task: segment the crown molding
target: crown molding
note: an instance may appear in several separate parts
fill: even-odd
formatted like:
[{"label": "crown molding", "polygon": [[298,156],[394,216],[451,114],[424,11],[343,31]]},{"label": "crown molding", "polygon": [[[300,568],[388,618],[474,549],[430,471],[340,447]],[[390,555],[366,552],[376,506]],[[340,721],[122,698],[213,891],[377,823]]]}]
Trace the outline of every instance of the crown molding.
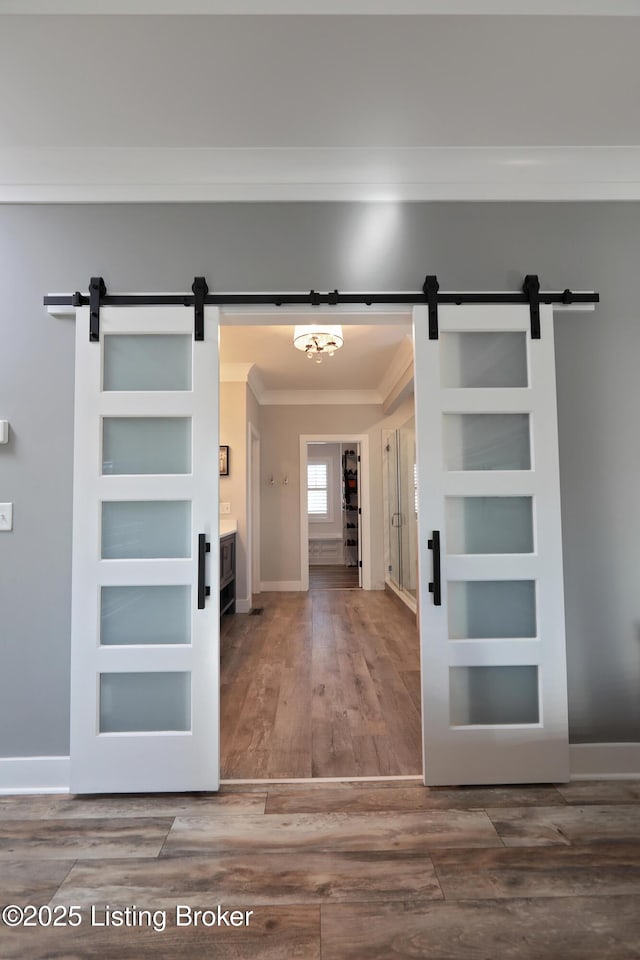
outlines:
[{"label": "crown molding", "polygon": [[382,405],[384,397],[379,390],[276,390],[265,388],[256,364],[252,362],[236,362],[230,363],[222,362],[220,366],[220,383],[239,382],[247,383],[253,393],[258,404],[262,406],[281,405],[314,405],[318,404],[335,405],[341,404]]},{"label": "crown molding", "polygon": [[632,0],[322,0],[256,0],[0,0],[0,14],[78,15],[355,15],[492,15],[635,16],[639,15],[638,4]]},{"label": "crown molding", "polygon": [[234,363],[221,362],[219,368],[220,372],[219,377],[221,382],[247,382],[252,368],[256,365],[252,362],[232,362]]},{"label": "crown molding", "polygon": [[418,202],[435,200],[504,201],[530,201],[640,200],[640,146],[581,147],[520,147],[330,148],[118,148],[0,149],[0,202],[34,203],[117,202],[219,202],[360,201]]},{"label": "crown molding", "polygon": [[397,384],[406,377],[407,370],[411,370],[411,375],[413,375],[413,340],[412,336],[407,334],[399,344],[390,363],[381,380],[377,389],[383,400],[383,404],[387,404],[390,396]]},{"label": "crown molding", "polygon": [[383,411],[386,417],[394,412],[404,401],[413,395],[414,391],[414,376],[413,363],[403,371],[404,372],[394,385],[392,389],[387,395],[383,403]]},{"label": "crown molding", "polygon": [[382,398],[378,390],[265,390],[262,395],[261,404],[266,406],[277,405],[382,405]]},{"label": "crown molding", "polygon": [[252,364],[248,374],[247,381],[248,385],[251,390],[258,405],[262,405],[265,392],[264,384],[261,378],[256,364]]},{"label": "crown molding", "polygon": [[219,377],[221,383],[236,382],[243,382],[248,385],[259,405],[263,403],[263,399],[265,392],[264,385],[259,373],[257,365],[253,362],[222,362],[219,369],[220,373]]}]

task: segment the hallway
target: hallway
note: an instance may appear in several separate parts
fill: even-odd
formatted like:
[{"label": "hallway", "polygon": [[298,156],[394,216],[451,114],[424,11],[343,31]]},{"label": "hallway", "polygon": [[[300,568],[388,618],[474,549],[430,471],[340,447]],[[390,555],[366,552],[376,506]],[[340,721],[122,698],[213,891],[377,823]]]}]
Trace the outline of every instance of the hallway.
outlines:
[{"label": "hallway", "polygon": [[308,593],[261,593],[261,614],[224,618],[221,636],[221,778],[238,779],[421,775],[420,678],[417,630],[411,619],[383,591],[315,590]]}]

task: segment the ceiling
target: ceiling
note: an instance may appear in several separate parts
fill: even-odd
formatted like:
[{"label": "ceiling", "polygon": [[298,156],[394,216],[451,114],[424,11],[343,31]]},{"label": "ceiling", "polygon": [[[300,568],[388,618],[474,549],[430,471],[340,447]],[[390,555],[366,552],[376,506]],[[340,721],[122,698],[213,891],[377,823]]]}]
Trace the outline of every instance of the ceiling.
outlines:
[{"label": "ceiling", "polygon": [[[374,325],[347,325],[343,326],[344,344],[332,358],[327,358],[320,364],[311,361],[293,346],[293,326],[220,326],[220,361],[224,379],[226,365],[255,363],[259,385],[267,391],[377,391],[384,381],[399,349],[411,332],[411,322],[386,324],[381,316]],[[332,317],[334,324],[340,317]]]},{"label": "ceiling", "polygon": [[[640,2],[483,3],[463,0],[453,4],[396,2],[398,10],[454,8],[459,15],[311,15],[309,0],[281,0],[276,9],[306,12],[300,15],[184,15],[185,10],[229,10],[223,0],[182,4],[126,1],[128,10],[181,10],[183,15],[10,15],[13,10],[77,11],[80,2],[0,2],[0,118],[0,200],[274,200],[535,199],[640,198],[640,56]],[[609,16],[529,16],[532,8],[574,12],[579,7]],[[386,11],[392,6],[387,0],[359,0],[340,9]],[[468,11],[495,11],[505,7],[519,11],[519,16],[469,16]],[[259,4],[246,0],[232,8],[250,12]],[[84,10],[105,10],[107,3],[83,3]]]}]

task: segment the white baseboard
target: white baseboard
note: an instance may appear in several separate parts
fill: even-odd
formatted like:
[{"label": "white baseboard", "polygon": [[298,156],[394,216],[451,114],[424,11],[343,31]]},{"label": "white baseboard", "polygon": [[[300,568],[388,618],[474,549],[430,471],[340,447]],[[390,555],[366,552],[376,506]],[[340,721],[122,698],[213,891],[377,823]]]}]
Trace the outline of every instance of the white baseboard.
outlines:
[{"label": "white baseboard", "polygon": [[70,757],[52,757],[0,758],[0,795],[17,794],[46,794],[69,793],[70,771]]},{"label": "white baseboard", "polygon": [[250,597],[246,599],[236,599],[235,609],[237,613],[248,613],[251,609],[252,606]]},{"label": "white baseboard", "polygon": [[[312,781],[313,785],[322,784],[373,783],[395,781],[400,781],[422,785],[423,781],[422,775],[383,775],[379,776],[314,777]],[[273,779],[263,778],[255,778],[251,779],[221,779],[221,785],[277,784],[303,784],[312,782],[307,778],[277,778]]]},{"label": "white baseboard", "polygon": [[[70,766],[70,757],[47,757],[0,758],[0,795],[55,794],[69,794]],[[606,744],[570,744],[571,780],[593,780],[640,779],[640,743],[612,743]],[[287,582],[287,589],[292,589]]]},{"label": "white baseboard", "polygon": [[303,590],[302,582],[299,580],[297,581],[263,581],[261,584],[261,592],[294,592]]},{"label": "white baseboard", "polygon": [[607,779],[640,779],[640,743],[596,743],[570,744],[570,767],[572,780]]},{"label": "white baseboard", "polygon": [[390,581],[386,581],[385,588],[387,588],[396,595],[396,596],[412,613],[417,615],[417,602],[413,597],[405,592],[400,590]]}]

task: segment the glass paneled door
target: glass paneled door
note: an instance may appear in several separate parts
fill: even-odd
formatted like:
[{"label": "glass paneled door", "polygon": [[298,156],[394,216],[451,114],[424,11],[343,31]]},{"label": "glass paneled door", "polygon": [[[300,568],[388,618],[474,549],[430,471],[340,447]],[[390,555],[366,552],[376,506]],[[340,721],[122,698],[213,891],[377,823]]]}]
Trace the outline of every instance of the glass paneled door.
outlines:
[{"label": "glass paneled door", "polygon": [[387,565],[388,582],[405,596],[415,602],[417,582],[417,478],[415,420],[414,416],[399,428],[387,433],[384,445],[386,518],[388,538]]},{"label": "glass paneled door", "polygon": [[420,608],[425,784],[433,785],[564,781],[569,776],[563,582],[552,307],[541,306],[541,340],[531,340],[528,306],[439,306],[439,339],[428,339],[427,308],[414,309],[415,378],[418,461]]},{"label": "glass paneled door", "polygon": [[218,446],[218,310],[205,307],[205,341],[194,341],[194,307],[102,307],[99,342],[89,342],[89,308],[76,311],[76,342],[71,727],[71,789],[73,793],[217,790],[219,786],[219,737]]}]

